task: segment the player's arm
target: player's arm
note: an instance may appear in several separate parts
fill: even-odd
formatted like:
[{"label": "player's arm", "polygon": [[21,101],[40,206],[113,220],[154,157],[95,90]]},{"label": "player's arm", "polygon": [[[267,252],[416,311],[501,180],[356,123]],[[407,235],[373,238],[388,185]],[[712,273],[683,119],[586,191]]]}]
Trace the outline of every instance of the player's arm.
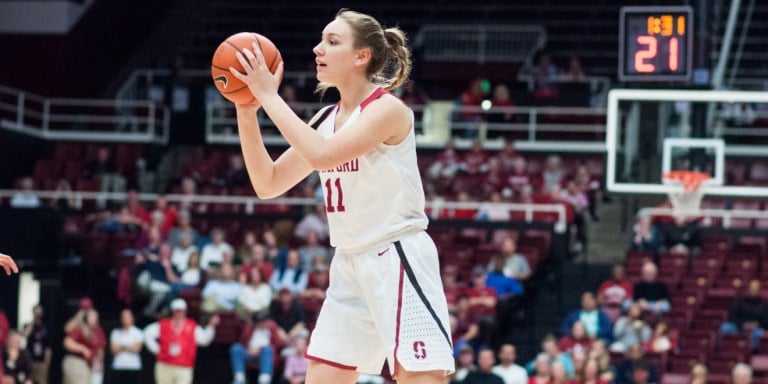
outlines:
[{"label": "player's arm", "polygon": [[403,140],[409,133],[412,125],[410,111],[398,100],[391,96],[384,96],[369,105],[357,120],[351,125],[328,138],[323,137],[314,129],[299,118],[278,94],[278,80],[282,75],[283,64],[279,65],[275,74],[269,73],[260,50],[254,43],[253,51],[246,49],[238,53],[238,58],[246,73],[242,74],[230,67],[234,76],[246,83],[289,144],[316,170],[325,170],[357,158],[373,149],[381,143],[396,144]]},{"label": "player's arm", "polygon": [[[260,131],[257,116],[258,107],[242,106],[237,106],[237,116],[241,147],[247,171],[253,187],[258,197],[263,199],[276,197],[284,193],[309,175],[313,170],[311,165],[294,150],[290,148],[281,155],[277,160],[273,161],[266,149]],[[315,115],[314,119],[319,118]]]},{"label": "player's arm", "polygon": [[15,262],[14,261],[10,256],[0,253],[0,267],[2,267],[5,271],[7,275],[11,275],[13,273],[18,273],[18,268]]}]

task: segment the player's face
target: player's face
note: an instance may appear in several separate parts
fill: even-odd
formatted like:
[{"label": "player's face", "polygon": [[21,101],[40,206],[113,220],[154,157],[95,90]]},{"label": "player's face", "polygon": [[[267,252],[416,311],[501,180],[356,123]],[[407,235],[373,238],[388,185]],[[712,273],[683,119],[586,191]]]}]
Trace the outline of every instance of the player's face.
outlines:
[{"label": "player's face", "polygon": [[323,31],[321,41],[312,49],[316,56],[316,61],[317,77],[319,81],[336,84],[338,79],[342,76],[348,75],[350,71],[354,68],[355,60],[354,37],[352,29],[348,23],[340,19],[336,19],[328,24]]}]

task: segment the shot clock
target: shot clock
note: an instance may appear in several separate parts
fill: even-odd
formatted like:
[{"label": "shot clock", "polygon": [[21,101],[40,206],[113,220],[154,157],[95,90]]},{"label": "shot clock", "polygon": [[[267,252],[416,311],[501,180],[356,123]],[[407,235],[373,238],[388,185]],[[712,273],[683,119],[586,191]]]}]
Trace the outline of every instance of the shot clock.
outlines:
[{"label": "shot clock", "polygon": [[692,58],[692,50],[693,12],[691,7],[684,6],[636,7],[622,7],[620,12],[619,59],[619,69],[618,73],[620,81],[687,81],[691,78]]}]

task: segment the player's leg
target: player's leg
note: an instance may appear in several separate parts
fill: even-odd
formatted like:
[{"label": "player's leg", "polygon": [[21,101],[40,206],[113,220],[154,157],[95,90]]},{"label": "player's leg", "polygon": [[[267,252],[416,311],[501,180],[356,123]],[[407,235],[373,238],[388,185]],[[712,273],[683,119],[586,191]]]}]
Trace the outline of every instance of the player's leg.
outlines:
[{"label": "player's leg", "polygon": [[305,384],[323,384],[327,383],[350,384],[354,384],[357,380],[360,374],[356,371],[347,369],[337,368],[327,364],[310,360],[306,376]]},{"label": "player's leg", "polygon": [[445,384],[447,380],[446,372],[443,370],[421,371],[406,371],[398,362],[397,367],[397,375],[395,379],[398,384]]}]

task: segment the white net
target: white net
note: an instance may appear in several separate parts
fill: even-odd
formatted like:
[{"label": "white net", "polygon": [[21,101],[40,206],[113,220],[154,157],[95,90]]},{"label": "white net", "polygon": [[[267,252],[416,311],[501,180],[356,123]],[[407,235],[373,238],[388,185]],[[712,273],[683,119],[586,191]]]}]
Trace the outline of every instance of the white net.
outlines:
[{"label": "white net", "polygon": [[673,215],[678,218],[682,219],[699,216],[701,215],[701,202],[705,193],[702,188],[698,188],[688,191],[681,187],[680,191],[672,192],[667,193],[673,209]]}]

